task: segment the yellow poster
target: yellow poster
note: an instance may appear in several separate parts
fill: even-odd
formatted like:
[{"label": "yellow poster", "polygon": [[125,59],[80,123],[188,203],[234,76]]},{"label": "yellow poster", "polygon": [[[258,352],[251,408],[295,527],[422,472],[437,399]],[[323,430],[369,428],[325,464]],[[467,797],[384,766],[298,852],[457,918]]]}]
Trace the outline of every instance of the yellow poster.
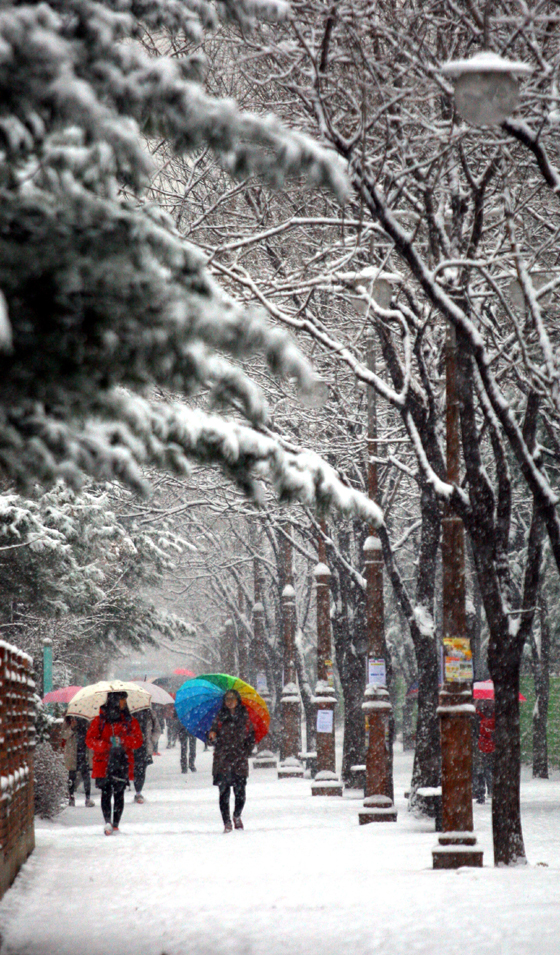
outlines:
[{"label": "yellow poster", "polygon": [[470,682],[473,678],[472,653],[469,638],[449,637],[444,638],[445,664],[445,682]]}]

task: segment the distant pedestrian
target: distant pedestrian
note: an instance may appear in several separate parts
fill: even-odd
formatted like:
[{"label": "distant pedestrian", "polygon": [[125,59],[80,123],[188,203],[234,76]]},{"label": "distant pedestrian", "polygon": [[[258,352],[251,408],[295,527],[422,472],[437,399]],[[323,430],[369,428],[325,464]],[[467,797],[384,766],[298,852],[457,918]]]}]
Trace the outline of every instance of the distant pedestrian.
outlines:
[{"label": "distant pedestrian", "polygon": [[75,806],[75,794],[78,776],[82,778],[84,789],[86,807],[92,807],[96,804],[91,798],[91,777],[92,753],[86,746],[86,736],[88,724],[85,719],[73,716],[66,716],[61,734],[64,744],[64,760],[65,766],[68,771],[68,801],[70,806]]},{"label": "distant pedestrian", "polygon": [[179,735],[181,724],[177,716],[174,706],[169,705],[166,709],[167,733],[167,748],[174,748]]},{"label": "distant pedestrian", "polygon": [[473,792],[477,803],[483,804],[487,795],[492,798],[495,743],[494,737],[495,727],[494,700],[479,700],[476,704],[476,708],[478,720],[478,731],[477,754]]},{"label": "distant pedestrian", "polygon": [[118,830],[124,806],[124,791],[134,777],[134,752],[142,743],[142,733],[138,721],[132,717],[128,708],[126,692],[108,692],[106,704],[100,707],[99,715],[92,721],[86,736],[86,744],[93,752],[93,777],[96,781],[96,786],[101,789],[101,806],[105,823],[104,830],[107,836]]},{"label": "distant pedestrian", "polygon": [[214,719],[208,735],[208,741],[216,745],[213,760],[213,784],[219,787],[219,804],[224,826],[224,833],[232,832],[232,823],[230,813],[230,792],[233,787],[235,802],[234,806],[233,823],[236,829],[244,829],[241,817],[246,798],[246,784],[249,771],[249,763],[248,758],[252,751],[255,740],[254,730],[246,708],[243,704],[239,693],[235,690],[228,690],[225,695],[222,707]]},{"label": "distant pedestrian", "polygon": [[196,755],[196,737],[190,734],[184,726],[180,724],[178,732],[178,737],[180,745],[180,765],[182,773],[187,773],[187,767],[192,772],[196,772],[196,767],[195,763]]},{"label": "distant pedestrian", "polygon": [[151,709],[155,717],[158,728],[158,732],[154,735],[153,744],[153,749],[152,756],[161,756],[159,749],[159,739],[162,734],[165,721],[164,718],[164,713],[165,707],[160,704],[152,704]]},{"label": "distant pedestrian", "polygon": [[137,712],[137,719],[141,729],[143,738],[142,745],[134,751],[134,774],[135,802],[141,804],[145,802],[142,791],[145,782],[147,766],[153,763],[154,748],[161,734],[161,727],[157,716],[151,707]]}]

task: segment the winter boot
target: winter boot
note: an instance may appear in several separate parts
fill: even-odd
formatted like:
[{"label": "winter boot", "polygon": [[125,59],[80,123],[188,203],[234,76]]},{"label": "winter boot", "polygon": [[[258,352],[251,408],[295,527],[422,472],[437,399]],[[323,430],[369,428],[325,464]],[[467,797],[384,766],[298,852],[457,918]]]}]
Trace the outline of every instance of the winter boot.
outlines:
[{"label": "winter boot", "polygon": [[144,797],[139,793],[136,793],[134,797],[134,801],[139,804],[143,804],[145,801]]},{"label": "winter boot", "polygon": [[95,802],[89,796],[86,798],[85,805],[86,807],[90,808],[95,806]]},{"label": "winter boot", "polygon": [[75,798],[72,794],[72,796],[69,796],[68,803],[69,806],[75,806]]},{"label": "winter boot", "polygon": [[243,823],[241,817],[235,817],[234,815],[233,819],[233,823],[236,830],[243,830],[244,828]]},{"label": "winter boot", "polygon": [[233,822],[229,821],[224,823],[224,833],[228,833],[232,832],[232,823]]},{"label": "winter boot", "polygon": [[110,822],[106,822],[104,828],[104,832],[107,837],[113,833],[113,827]]}]

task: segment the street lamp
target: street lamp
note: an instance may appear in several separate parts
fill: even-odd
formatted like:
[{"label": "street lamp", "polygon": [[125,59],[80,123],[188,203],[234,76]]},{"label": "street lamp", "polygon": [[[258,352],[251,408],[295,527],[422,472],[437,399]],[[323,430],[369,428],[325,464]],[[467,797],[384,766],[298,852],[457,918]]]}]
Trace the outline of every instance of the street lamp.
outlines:
[{"label": "street lamp", "polygon": [[[434,868],[458,868],[462,866],[482,866],[484,853],[477,847],[473,829],[472,796],[472,746],[471,719],[475,712],[472,700],[472,659],[470,643],[466,630],[464,528],[461,520],[446,504],[442,524],[444,682],[438,712],[440,718],[442,761],[442,832],[432,854]],[[460,116],[475,125],[494,125],[502,123],[514,110],[519,100],[519,78],[532,72],[528,65],[507,60],[492,52],[482,51],[468,60],[451,61],[441,68],[442,73],[455,79],[455,103]],[[457,372],[457,346],[455,329],[448,324],[446,346],[446,426],[447,482],[458,486],[460,482],[460,417]]]},{"label": "street lamp", "polygon": [[322,520],[318,537],[318,563],[314,571],[316,583],[317,618],[317,681],[314,700],[316,711],[317,772],[312,785],[312,795],[343,796],[343,787],[336,773],[334,710],[337,701],[334,686],[332,662],[332,638],[330,612],[330,570],[326,563],[326,524]]},{"label": "street lamp", "polygon": [[465,120],[474,125],[498,125],[508,118],[515,109],[519,101],[519,78],[528,75],[532,72],[532,68],[526,64],[506,59],[490,51],[482,51],[467,59],[450,61],[441,67],[441,73],[455,80],[454,94],[457,111]]},{"label": "street lamp", "polygon": [[[475,712],[472,695],[472,655],[466,625],[466,605],[464,527],[462,521],[446,503],[442,523],[442,586],[444,665],[444,685],[440,694],[438,712],[440,720],[442,763],[442,832],[432,853],[434,869],[454,869],[465,866],[478,867],[483,865],[483,852],[477,847],[473,829],[472,790],[472,744],[471,721]],[[446,426],[447,482],[456,486],[460,485],[460,402],[457,377],[457,346],[454,326],[448,325],[446,344]]]},{"label": "street lamp", "polygon": [[281,701],[281,711],[282,715],[280,761],[278,768],[278,779],[297,777],[304,777],[304,768],[299,759],[301,736],[301,700],[296,680],[295,651],[295,641],[296,621],[295,592],[293,585],[293,559],[291,538],[286,534],[281,541],[282,560],[285,583],[282,593],[283,645],[283,687]]},{"label": "street lamp", "polygon": [[[372,526],[364,545],[366,592],[366,622],[368,646],[366,687],[362,707],[367,723],[366,779],[364,803],[359,812],[359,825],[377,822],[396,822],[397,812],[394,805],[391,766],[388,740],[391,723],[392,706],[387,687],[386,666],[387,652],[384,627],[383,560],[381,545],[376,528]],[[369,312],[372,300],[384,309],[390,307],[393,282],[400,277],[381,272],[375,267],[367,267],[345,279],[358,294],[352,301],[358,315],[365,316]],[[375,391],[371,386],[368,390],[368,428],[367,449],[368,497],[374,501],[378,499],[377,450],[377,420]],[[372,328],[367,329],[367,366],[370,371],[375,372],[375,351]]]}]

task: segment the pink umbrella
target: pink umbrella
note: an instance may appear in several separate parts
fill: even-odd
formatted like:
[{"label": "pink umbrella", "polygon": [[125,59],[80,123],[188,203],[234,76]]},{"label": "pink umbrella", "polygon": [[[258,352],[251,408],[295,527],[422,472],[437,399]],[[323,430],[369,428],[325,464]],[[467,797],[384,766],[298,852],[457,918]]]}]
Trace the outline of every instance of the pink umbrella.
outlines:
[{"label": "pink umbrella", "polygon": [[52,691],[51,691],[43,697],[43,703],[69,703],[82,687],[80,686],[69,686]]},{"label": "pink umbrella", "polygon": [[[494,700],[494,685],[492,680],[487,680],[485,681],[475,682],[473,685],[473,699],[481,699]],[[526,698],[519,692],[519,700],[522,702],[526,702]]]},{"label": "pink umbrella", "polygon": [[178,675],[182,675],[182,676],[194,678],[196,673],[188,669],[184,668],[177,668],[173,670],[173,674]]}]

